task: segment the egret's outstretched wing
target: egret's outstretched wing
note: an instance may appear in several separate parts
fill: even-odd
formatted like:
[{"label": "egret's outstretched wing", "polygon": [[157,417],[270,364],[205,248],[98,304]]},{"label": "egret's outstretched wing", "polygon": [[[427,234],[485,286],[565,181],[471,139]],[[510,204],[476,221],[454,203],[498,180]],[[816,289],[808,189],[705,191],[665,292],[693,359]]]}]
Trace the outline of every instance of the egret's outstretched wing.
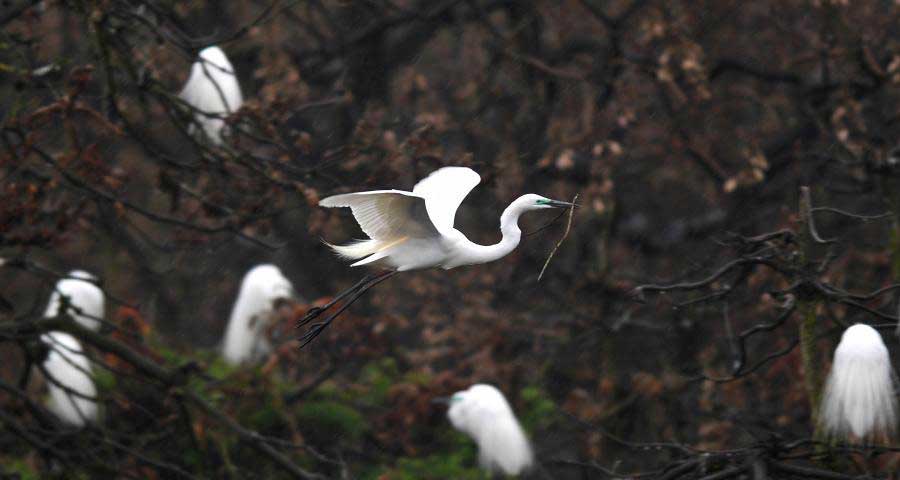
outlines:
[{"label": "egret's outstretched wing", "polygon": [[480,181],[480,175],[467,167],[444,167],[433,172],[415,185],[413,193],[425,198],[427,211],[437,230],[441,233],[445,233],[453,228],[456,211],[463,200],[468,194]]},{"label": "egret's outstretched wing", "polygon": [[403,237],[418,238],[425,238],[441,236],[433,223],[426,205],[426,199],[413,193],[396,190],[380,190],[336,195],[320,200],[319,205],[325,207],[349,207],[364,233],[374,240],[392,241]]}]

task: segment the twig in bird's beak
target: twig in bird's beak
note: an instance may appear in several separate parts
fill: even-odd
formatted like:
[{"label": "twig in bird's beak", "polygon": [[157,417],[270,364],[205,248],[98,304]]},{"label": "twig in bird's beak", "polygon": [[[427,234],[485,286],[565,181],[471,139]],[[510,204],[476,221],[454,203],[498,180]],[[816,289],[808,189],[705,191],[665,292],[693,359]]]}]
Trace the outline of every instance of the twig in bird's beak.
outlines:
[{"label": "twig in bird's beak", "polygon": [[[541,280],[551,260],[560,246],[567,237],[571,228],[574,210],[576,206],[575,203],[578,197],[577,193],[569,204],[569,213],[565,231],[563,235],[549,255],[542,268],[538,277],[538,282]],[[566,202],[557,202],[561,204]]]}]

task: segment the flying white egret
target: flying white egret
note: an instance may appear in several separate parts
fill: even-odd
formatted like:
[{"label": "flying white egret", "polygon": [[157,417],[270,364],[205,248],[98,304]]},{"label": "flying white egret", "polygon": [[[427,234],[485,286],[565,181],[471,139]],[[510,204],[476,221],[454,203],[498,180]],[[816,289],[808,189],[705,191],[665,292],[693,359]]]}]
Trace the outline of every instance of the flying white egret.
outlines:
[{"label": "flying white egret", "polygon": [[46,376],[49,393],[47,404],[48,409],[64,422],[80,428],[90,422],[96,422],[99,415],[99,409],[96,401],[97,391],[93,381],[91,362],[85,354],[79,341],[74,337],[64,332],[54,331],[42,335],[41,340],[49,347],[49,352],[42,366]]},{"label": "flying white egret", "polygon": [[223,346],[223,356],[228,363],[235,365],[261,357],[271,352],[271,346],[265,336],[265,330],[274,307],[274,302],[279,299],[294,298],[294,292],[292,284],[282,273],[278,267],[266,264],[254,267],[244,276],[239,293],[230,317]]},{"label": "flying white egret", "polygon": [[522,238],[517,219],[525,212],[556,207],[570,207],[572,203],[553,200],[534,194],[526,194],[516,199],[505,209],[500,218],[501,242],[487,246],[473,243],[461,232],[453,227],[456,211],[468,193],[480,182],[480,175],[467,167],[445,167],[435,171],[417,183],[411,192],[399,190],[379,190],[330,196],[320,201],[319,205],[325,207],[348,207],[368,239],[342,246],[330,245],[340,256],[357,261],[351,266],[375,264],[397,271],[403,271],[433,267],[449,269],[459,266],[486,263],[504,257],[515,249]]},{"label": "flying white egret", "polygon": [[[105,312],[105,298],[102,290],[90,281],[96,281],[96,277],[87,272],[79,270],[74,270],[68,273],[68,278],[64,278],[58,281],[51,296],[44,314],[45,317],[54,317],[62,313],[67,313],[83,327],[96,331],[100,329]],[[68,312],[59,312],[62,302],[62,297],[66,297],[70,308]]]},{"label": "flying white egret", "polygon": [[485,384],[475,384],[466,390],[458,392],[448,399],[435,399],[449,404],[447,415],[454,428],[470,436],[479,446],[479,461],[482,467],[492,472],[501,472],[507,475],[518,475],[529,469],[535,463],[531,447],[509,404],[502,393],[495,387]]},{"label": "flying white egret", "polygon": [[326,310],[346,297],[350,297],[336,312],[323,321],[313,325],[300,341],[304,346],[317,336],[343,311],[370,288],[397,272],[434,267],[449,269],[461,266],[491,262],[505,256],[514,250],[521,240],[521,231],[518,225],[518,218],[527,211],[558,207],[571,207],[572,203],[549,199],[535,194],[523,195],[515,200],[505,209],[500,218],[501,242],[487,246],[474,243],[454,227],[455,212],[466,196],[480,181],[480,175],[466,167],[443,167],[418,182],[411,192],[399,190],[379,190],[335,195],[320,200],[319,205],[325,207],[349,207],[361,230],[370,238],[342,246],[327,244],[342,257],[356,261],[350,266],[375,265],[388,269],[386,273],[367,277],[337,296],[323,307],[311,309],[300,322],[301,326],[313,320]]},{"label": "flying white egret", "polygon": [[827,382],[820,410],[821,422],[828,434],[857,441],[878,438],[884,436],[890,437],[896,431],[897,402],[894,390],[894,376],[888,351],[879,333],[873,328],[864,324],[855,324],[847,329],[835,351],[833,364]]},{"label": "flying white egret", "polygon": [[[199,52],[199,58],[192,66],[190,75],[179,96],[196,110],[195,117],[196,123],[200,125],[205,135],[216,145],[222,144],[222,133],[225,126],[224,117],[240,109],[243,102],[243,96],[234,69],[223,51],[218,46],[211,46]],[[189,132],[193,134],[195,125],[190,125]]]}]

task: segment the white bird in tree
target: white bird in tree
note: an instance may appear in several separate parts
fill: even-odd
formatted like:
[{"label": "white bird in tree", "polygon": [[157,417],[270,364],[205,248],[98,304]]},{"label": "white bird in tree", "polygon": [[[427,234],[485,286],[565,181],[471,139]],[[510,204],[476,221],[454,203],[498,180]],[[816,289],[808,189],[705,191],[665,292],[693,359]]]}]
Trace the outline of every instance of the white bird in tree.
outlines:
[{"label": "white bird in tree", "polygon": [[239,293],[230,317],[223,346],[223,356],[227,362],[234,365],[250,361],[265,355],[271,351],[271,345],[264,335],[273,311],[275,302],[279,299],[289,299],[295,296],[292,284],[282,273],[278,267],[266,264],[254,267],[244,276]]},{"label": "white bird in tree", "polygon": [[[47,408],[65,423],[79,427],[97,420],[99,415],[99,407],[96,399],[97,391],[93,381],[91,362],[84,352],[81,343],[72,335],[58,331],[52,331],[41,336],[42,342],[47,345],[49,352],[41,367],[48,383],[49,396]],[[48,303],[44,316],[50,318],[66,313],[82,326],[95,331],[99,330],[105,313],[105,297],[102,290],[93,283],[97,278],[85,271],[76,270],[69,272],[68,277],[58,281]],[[67,308],[66,312],[60,311],[64,304]]]},{"label": "white bird in tree", "polygon": [[48,385],[49,395],[47,406],[60,420],[72,426],[81,427],[90,422],[96,422],[99,416],[99,408],[96,400],[97,390],[94,384],[91,363],[85,354],[79,341],[71,335],[57,330],[41,336],[41,340],[49,347],[49,353],[42,366]]},{"label": "white bird in tree", "polygon": [[[192,66],[190,75],[179,96],[187,103],[195,109],[195,122],[200,125],[204,134],[216,145],[223,144],[222,136],[225,125],[224,117],[240,109],[243,102],[243,96],[233,67],[223,51],[218,46],[212,46],[200,51],[198,59]],[[195,128],[193,124],[189,128],[189,133],[193,134]]]},{"label": "white bird in tree", "polygon": [[[64,278],[58,281],[48,303],[44,316],[48,318],[57,316],[62,313],[67,313],[83,327],[96,331],[100,329],[105,312],[105,298],[102,290],[92,282],[96,282],[96,277],[87,272],[79,270],[74,270],[68,273],[68,278]],[[59,310],[63,303],[63,296],[70,309],[66,312],[60,312]]]},{"label": "white bird in tree", "polygon": [[888,350],[877,330],[865,324],[855,324],[846,330],[834,353],[834,361],[826,385],[820,410],[821,423],[829,435],[839,437],[853,441],[880,440],[891,437],[896,430],[897,414],[897,402],[895,391],[894,375]]},{"label": "white bird in tree", "polygon": [[347,245],[328,245],[341,257],[355,261],[352,266],[373,265],[385,268],[387,272],[367,277],[320,308],[312,308],[300,323],[301,326],[311,321],[336,303],[349,296],[348,300],[324,321],[313,325],[300,342],[305,345],[314,338],[351,304],[370,288],[398,272],[435,267],[450,269],[461,266],[486,263],[505,257],[519,245],[522,233],[518,225],[518,218],[526,212],[557,207],[572,207],[572,203],[549,199],[535,194],[522,195],[511,203],[503,212],[500,218],[501,241],[493,245],[480,245],[471,241],[454,226],[456,211],[466,196],[480,181],[480,175],[467,167],[445,167],[435,171],[417,183],[411,192],[399,190],[379,190],[335,195],[320,200],[319,205],[325,207],[349,207],[358,224],[369,239],[356,241]]},{"label": "white bird in tree", "polygon": [[458,392],[448,399],[436,399],[436,401],[449,404],[447,415],[454,428],[470,436],[479,446],[479,461],[482,467],[492,472],[498,472],[508,475],[519,475],[529,469],[535,463],[531,447],[509,404],[502,393],[495,387],[485,384],[475,384],[466,390]]}]

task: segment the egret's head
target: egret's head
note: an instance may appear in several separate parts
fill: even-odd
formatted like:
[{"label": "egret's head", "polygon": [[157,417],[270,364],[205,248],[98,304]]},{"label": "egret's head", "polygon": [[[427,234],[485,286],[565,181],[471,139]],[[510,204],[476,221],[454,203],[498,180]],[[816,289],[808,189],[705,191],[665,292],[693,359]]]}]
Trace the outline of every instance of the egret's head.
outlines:
[{"label": "egret's head", "polygon": [[73,270],[68,273],[68,278],[79,279],[95,282],[98,280],[96,276],[86,271],[82,270]]},{"label": "egret's head", "polygon": [[457,392],[448,399],[449,408],[447,414],[453,426],[459,430],[473,435],[483,424],[486,418],[495,415],[511,415],[512,411],[503,394],[495,387],[485,384],[475,384],[466,390]]},{"label": "egret's head", "polygon": [[278,267],[270,264],[264,264],[253,268],[245,276],[242,289],[252,290],[254,294],[263,297],[266,302],[274,302],[281,299],[294,299],[296,296],[292,283],[284,276]]},{"label": "egret's head", "polygon": [[225,73],[233,75],[233,70],[232,66],[224,52],[217,46],[210,46],[199,52],[199,58],[198,62],[202,61],[207,63],[207,65],[211,66]]},{"label": "egret's head", "polygon": [[525,210],[533,210],[551,208],[570,208],[573,204],[569,202],[554,200],[535,194],[525,194],[517,200]]},{"label": "egret's head", "polygon": [[447,415],[452,424],[456,429],[472,435],[472,402],[467,397],[467,391],[460,391],[451,396],[447,401],[448,407]]},{"label": "egret's head", "polygon": [[[95,284],[97,277],[83,270],[74,270],[69,272],[67,276],[59,280],[56,284],[45,311],[45,317],[54,317],[63,313],[67,313],[84,327],[97,331],[101,328],[101,321],[105,313],[105,297],[103,291]],[[65,312],[59,311],[63,304],[71,308]]]}]

